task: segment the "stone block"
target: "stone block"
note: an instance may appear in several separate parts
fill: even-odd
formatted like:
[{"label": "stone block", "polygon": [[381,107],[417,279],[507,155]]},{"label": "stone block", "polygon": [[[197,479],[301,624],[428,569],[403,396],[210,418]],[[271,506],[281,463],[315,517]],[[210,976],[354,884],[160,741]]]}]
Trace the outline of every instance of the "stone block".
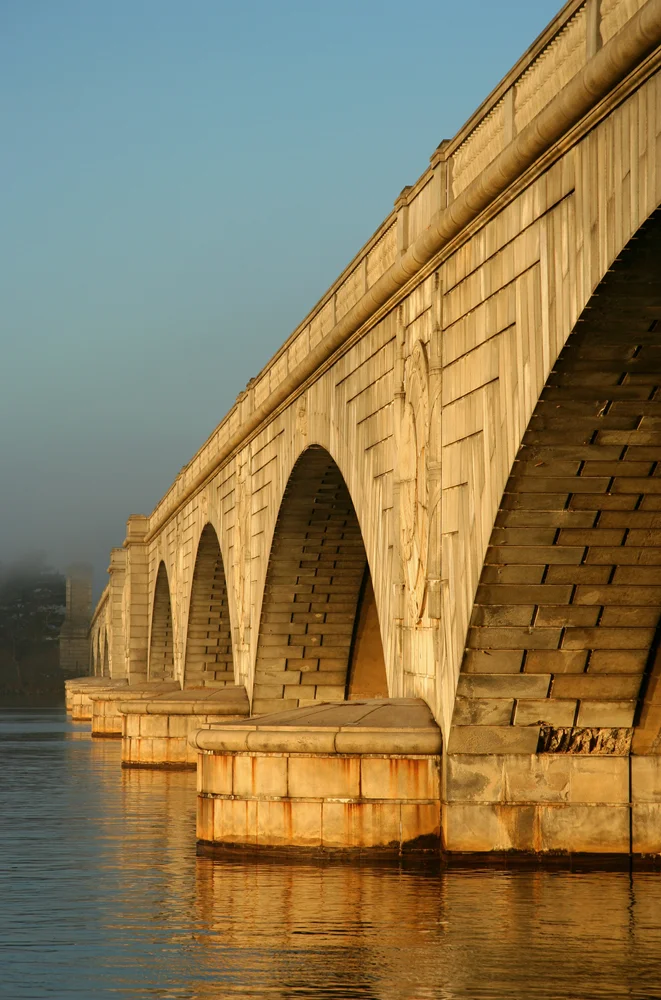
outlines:
[{"label": "stone block", "polygon": [[169,762],[170,758],[170,748],[172,741],[166,737],[156,737],[151,740],[151,753],[152,763],[155,765]]},{"label": "stone block", "polygon": [[317,699],[330,702],[340,702],[345,700],[345,685],[344,683],[340,685],[317,685],[316,694]]},{"label": "stone block", "polygon": [[233,759],[231,755],[215,754],[205,754],[198,754],[197,786],[198,792],[204,792],[228,795],[232,794],[233,786]]},{"label": "stone block", "polygon": [[141,737],[132,741],[132,745],[134,753],[134,759],[137,764],[153,765],[153,739],[146,737]]},{"label": "stone block", "polygon": [[361,794],[364,799],[440,799],[440,777],[437,757],[404,758],[362,757],[360,761],[361,781]]},{"label": "stone block", "polygon": [[300,670],[291,670],[272,668],[263,668],[259,670],[259,675],[263,682],[268,685],[272,684],[282,686],[288,685],[293,686],[301,683],[302,674]]},{"label": "stone block", "polygon": [[661,803],[652,803],[636,804],[632,805],[632,850],[633,854],[656,855],[661,855]]},{"label": "stone block", "polygon": [[571,565],[581,564],[583,557],[583,549],[579,546],[566,546],[550,545],[548,546],[494,546],[489,548],[486,559],[488,563],[509,564],[537,564],[552,565],[556,564]]},{"label": "stone block", "polygon": [[297,699],[265,699],[259,698],[253,700],[251,714],[255,716],[287,711],[296,708],[298,704]]},{"label": "stone block", "polygon": [[648,627],[655,628],[659,620],[659,612],[658,607],[623,607],[611,606],[603,608],[600,625],[604,627],[623,627],[644,628]]},{"label": "stone block", "polygon": [[402,803],[401,805],[401,846],[404,851],[418,848],[430,850],[438,850],[436,844],[440,841],[441,831],[441,802],[425,803]]},{"label": "stone block", "polygon": [[262,797],[287,796],[287,757],[270,755],[266,756],[237,754],[233,758],[233,794],[242,797]]},{"label": "stone block", "polygon": [[465,697],[492,698],[543,698],[548,694],[551,678],[550,674],[546,675],[527,676],[523,674],[509,675],[494,674],[489,675],[485,674],[475,675],[460,675],[456,695]]},{"label": "stone block", "polygon": [[334,671],[321,669],[319,670],[302,673],[300,684],[308,686],[312,685],[335,686],[340,686],[344,692],[346,681],[346,670],[340,670]]},{"label": "stone block", "polygon": [[214,803],[214,833],[213,840],[218,843],[242,845],[254,845],[258,843],[258,807],[265,805],[280,805],[280,803],[259,803],[248,800],[215,798]]},{"label": "stone block", "polygon": [[466,650],[462,665],[462,675],[478,673],[519,673],[523,659],[523,650]]},{"label": "stone block", "polygon": [[559,727],[572,726],[574,722],[577,702],[569,699],[563,700],[552,698],[544,699],[517,699],[514,720],[514,726],[525,726],[543,724]]},{"label": "stone block", "polygon": [[539,851],[558,851],[574,853],[618,853],[627,854],[629,850],[629,809],[627,805],[592,805],[565,804],[543,806],[539,806]]},{"label": "stone block", "polygon": [[256,842],[261,846],[292,846],[292,832],[291,811],[292,803],[288,800],[261,800],[250,804],[256,808],[257,821],[256,832]]},{"label": "stone block", "polygon": [[571,758],[567,755],[535,755],[526,756],[507,755],[503,757],[503,801],[507,803],[517,803],[563,802],[570,798]]},{"label": "stone block", "polygon": [[[283,699],[283,686],[274,684],[264,684],[260,683],[254,685],[253,694],[253,698],[255,702],[261,702],[262,700]],[[291,688],[285,693],[290,694]]]},{"label": "stone block", "polygon": [[168,725],[167,733],[169,738],[176,738],[183,739],[187,738],[189,731],[199,728],[202,723],[202,718],[193,716],[180,716],[172,715],[166,717]]},{"label": "stone block", "polygon": [[287,753],[332,753],[336,748],[336,734],[332,731],[317,731],[311,729],[284,727],[280,731],[259,730],[249,733],[247,739],[247,749],[254,752]]},{"label": "stone block", "polygon": [[151,715],[141,715],[141,736],[149,738],[165,738],[168,734],[168,721],[167,716]]},{"label": "stone block", "polygon": [[561,606],[543,606],[538,608],[535,620],[535,627],[542,626],[596,626],[601,609],[597,607],[559,605]]},{"label": "stone block", "polygon": [[503,755],[494,754],[490,755],[448,754],[446,760],[445,791],[445,799],[450,802],[498,802],[504,798]]},{"label": "stone block", "polygon": [[360,794],[360,759],[356,757],[316,757],[292,756],[289,760],[288,783],[288,795],[295,798],[358,798]]},{"label": "stone block", "polygon": [[550,545],[554,544],[556,532],[554,528],[541,526],[500,527],[496,526],[492,532],[490,542],[491,546],[506,545]]},{"label": "stone block", "polygon": [[496,649],[555,649],[559,646],[562,636],[562,630],[558,628],[517,628],[513,627],[491,628],[484,628],[470,627],[466,644],[469,648]]},{"label": "stone block", "polygon": [[514,753],[531,754],[536,752],[539,736],[539,726],[526,727],[453,726],[451,730],[448,749],[449,754],[491,754]]},{"label": "stone block", "polygon": [[475,605],[470,623],[474,626],[487,627],[518,626],[527,626],[531,625],[535,608],[534,604],[505,606],[484,604],[486,605]]},{"label": "stone block", "polygon": [[400,842],[401,816],[401,805],[397,802],[390,803],[322,802],[322,845],[330,849],[354,849],[380,847],[398,848]]},{"label": "stone block", "polygon": [[603,673],[608,674],[643,674],[649,654],[647,649],[641,650],[594,650],[591,654],[587,670],[589,674]]},{"label": "stone block", "polygon": [[[571,601],[572,588],[568,585],[551,586],[546,584],[532,585],[517,585],[501,583],[493,584],[487,584],[483,582],[479,585],[476,597],[476,605],[516,608],[528,608],[537,604],[549,604],[558,605],[567,604]],[[509,622],[506,624],[525,624],[525,622]]]},{"label": "stone block", "polygon": [[551,585],[568,584],[589,584],[594,585],[605,584],[609,582],[611,567],[596,565],[589,565],[570,566],[556,565],[549,566],[546,578],[546,584]]},{"label": "stone block", "polygon": [[646,628],[608,628],[600,626],[593,628],[570,628],[565,629],[562,645],[563,649],[634,649],[649,648],[654,638],[654,629]]},{"label": "stone block", "polygon": [[596,804],[629,804],[629,760],[625,757],[582,755],[567,755],[570,761],[570,799],[573,803]]},{"label": "stone block", "polygon": [[[546,566],[540,565],[487,565],[483,567],[480,581],[481,585],[489,585],[506,584],[519,585],[523,584],[530,585],[541,584]],[[529,595],[528,600],[524,599],[519,601],[513,600],[512,603],[529,603],[531,599]],[[488,603],[494,598],[487,598],[484,603]],[[527,514],[527,512],[503,512],[507,513],[518,513]],[[500,603],[498,600],[493,603]]]},{"label": "stone block", "polygon": [[527,652],[523,671],[528,674],[537,674],[580,673],[584,671],[587,660],[587,650],[531,650]]},{"label": "stone block", "polygon": [[535,847],[535,805],[509,805],[493,803],[474,804],[453,802],[447,804],[443,811],[443,847],[450,852],[534,851]]},{"label": "stone block", "polygon": [[580,727],[631,727],[633,723],[636,701],[632,700],[608,701],[599,701],[581,700],[576,725]]},{"label": "stone block", "polygon": [[661,805],[661,756],[655,755],[632,755],[631,760],[631,780],[632,788],[631,792],[632,802],[640,804],[645,803],[656,803]]},{"label": "stone block", "polygon": [[477,725],[481,724],[488,725],[505,726],[509,724],[511,720],[514,703],[513,699],[491,698],[484,699],[474,698],[456,697],[452,722],[456,725]]},{"label": "stone block", "polygon": [[197,801],[196,832],[196,839],[210,843],[214,841],[214,799],[210,797],[206,797],[198,796]]},{"label": "stone block", "polygon": [[623,700],[629,700],[637,697],[640,681],[638,675],[589,674],[573,675],[567,674],[557,676],[553,678],[552,694],[554,698],[571,698],[606,701]]},{"label": "stone block", "polygon": [[291,841],[293,845],[301,847],[320,847],[322,842],[322,802],[310,802],[292,801],[291,806]]},{"label": "stone block", "polygon": [[593,529],[571,528],[564,528],[560,530],[557,543],[561,545],[578,545],[582,546],[591,545],[613,546],[620,545],[624,537],[624,529],[609,529],[598,527]]}]

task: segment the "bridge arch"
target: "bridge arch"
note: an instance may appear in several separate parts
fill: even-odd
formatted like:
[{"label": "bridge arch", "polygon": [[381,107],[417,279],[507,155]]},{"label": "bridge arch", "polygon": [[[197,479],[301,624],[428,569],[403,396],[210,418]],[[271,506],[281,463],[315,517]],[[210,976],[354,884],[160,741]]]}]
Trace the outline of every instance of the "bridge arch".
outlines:
[{"label": "bridge arch", "polygon": [[100,661],[101,667],[100,671],[102,676],[106,677],[110,677],[109,650],[108,633],[107,628],[103,628],[103,633],[99,635],[100,651]]},{"label": "bridge arch", "polygon": [[92,636],[91,650],[92,654],[92,672],[95,677],[101,674],[101,657],[100,650],[101,636],[100,631],[95,631]]},{"label": "bridge arch", "polygon": [[208,685],[231,684],[235,682],[232,636],[228,591],[223,560],[217,533],[212,524],[207,523],[201,532],[198,544],[191,587],[183,677],[183,687],[198,687]]},{"label": "bridge arch", "polygon": [[377,610],[362,533],[349,491],[338,465],[325,448],[312,444],[301,453],[293,468],[284,491],[272,539],[261,610],[254,679],[252,712],[258,714],[325,701],[343,700],[348,696],[388,696],[386,671]]},{"label": "bridge arch", "polygon": [[478,586],[455,703],[453,727],[528,727],[542,724],[539,750],[570,748],[572,740],[615,741],[620,751],[630,749],[634,724],[642,722],[641,746],[652,747],[661,729],[657,650],[661,615],[661,243],[661,210],[656,210],[632,238],[602,280],[558,356],[531,417],[502,496]]},{"label": "bridge arch", "polygon": [[161,560],[157,574],[153,599],[149,649],[148,676],[149,680],[174,680],[174,656],[172,611],[169,582],[165,563]]}]

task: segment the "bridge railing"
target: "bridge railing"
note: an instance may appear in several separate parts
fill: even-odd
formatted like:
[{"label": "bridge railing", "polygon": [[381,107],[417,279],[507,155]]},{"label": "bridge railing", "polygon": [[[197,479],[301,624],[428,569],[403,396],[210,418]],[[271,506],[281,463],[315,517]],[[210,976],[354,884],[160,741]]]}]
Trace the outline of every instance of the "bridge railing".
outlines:
[{"label": "bridge railing", "polygon": [[[395,203],[395,209],[276,354],[239,395],[234,406],[181,473],[150,516],[150,534],[154,534],[219,465],[229,458],[233,450],[302,382],[300,374],[305,358],[322,356],[318,349],[327,343],[329,354],[340,341],[338,330],[347,330],[345,319],[360,304],[431,225],[432,219],[458,199],[477,178],[585,67],[588,61],[630,21],[647,0],[570,0],[452,140],[442,142],[431,158],[430,166],[412,186],[405,189]],[[294,372],[298,372],[298,384],[294,385]]]}]

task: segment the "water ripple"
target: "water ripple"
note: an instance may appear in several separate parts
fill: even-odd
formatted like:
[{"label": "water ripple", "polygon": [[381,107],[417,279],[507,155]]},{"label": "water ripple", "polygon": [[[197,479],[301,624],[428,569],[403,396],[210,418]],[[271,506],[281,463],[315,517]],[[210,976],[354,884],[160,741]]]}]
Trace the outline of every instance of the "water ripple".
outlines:
[{"label": "water ripple", "polygon": [[279,861],[230,857],[221,861],[195,857],[195,776],[189,773],[120,771],[118,741],[92,741],[83,727],[71,725],[60,711],[0,711],[0,996],[9,1000],[93,1000],[97,998],[175,1000],[287,1000],[470,1000],[607,1000],[624,997],[643,1000],[661,997],[661,879],[656,873],[579,873],[540,870],[462,871],[431,866]]}]

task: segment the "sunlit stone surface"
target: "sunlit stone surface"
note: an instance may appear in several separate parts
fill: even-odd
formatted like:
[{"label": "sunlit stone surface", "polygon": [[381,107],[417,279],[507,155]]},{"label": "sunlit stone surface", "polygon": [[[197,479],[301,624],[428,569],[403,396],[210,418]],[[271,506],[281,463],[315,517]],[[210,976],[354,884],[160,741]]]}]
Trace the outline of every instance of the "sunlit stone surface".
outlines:
[{"label": "sunlit stone surface", "polygon": [[339,850],[437,851],[440,845],[440,770],[441,734],[427,705],[421,699],[381,699],[311,707],[198,730],[190,740],[199,750],[197,840],[212,847],[235,845],[259,848],[296,848]]}]

